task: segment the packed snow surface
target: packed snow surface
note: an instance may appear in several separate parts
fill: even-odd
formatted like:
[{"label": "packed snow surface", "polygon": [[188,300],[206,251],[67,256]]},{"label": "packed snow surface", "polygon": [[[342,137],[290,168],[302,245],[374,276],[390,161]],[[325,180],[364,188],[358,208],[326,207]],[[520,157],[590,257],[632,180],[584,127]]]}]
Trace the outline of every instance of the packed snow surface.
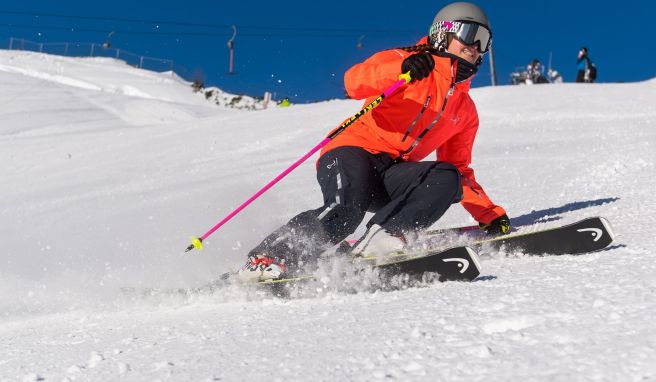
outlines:
[{"label": "packed snow surface", "polygon": [[[110,59],[78,59],[0,50],[0,368],[0,381],[220,380],[343,381],[399,380],[434,381],[639,381],[656,379],[656,287],[654,249],[656,245],[656,81],[625,84],[575,84],[482,88],[471,90],[482,120],[472,160],[478,179],[495,202],[505,207],[519,232],[551,227],[598,215],[610,220],[617,238],[607,250],[582,256],[530,257],[512,253],[481,253],[483,273],[475,282],[432,283],[394,290],[379,290],[365,279],[348,289],[333,280],[287,300],[245,289],[190,292],[243,263],[245,253],[272,230],[300,211],[318,207],[322,200],[315,178],[313,157],[206,240],[204,251],[183,252],[192,237],[201,235],[317,143],[334,127],[361,108],[361,101],[342,100],[249,112],[220,108],[191,91],[188,84],[171,75],[143,71]],[[446,227],[476,223],[456,204],[434,227]]]}]

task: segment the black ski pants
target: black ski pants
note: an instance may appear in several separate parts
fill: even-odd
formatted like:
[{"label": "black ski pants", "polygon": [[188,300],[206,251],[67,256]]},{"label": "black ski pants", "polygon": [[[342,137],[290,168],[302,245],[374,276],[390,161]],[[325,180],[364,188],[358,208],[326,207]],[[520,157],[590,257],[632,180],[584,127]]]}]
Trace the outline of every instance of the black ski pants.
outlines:
[{"label": "black ski pants", "polygon": [[439,219],[453,203],[459,202],[462,198],[461,176],[458,170],[450,163],[433,161],[417,162],[405,162],[394,159],[386,154],[373,154],[361,148],[348,146],[336,148],[323,155],[318,162],[317,177],[323,196],[323,204],[320,208],[303,212],[293,218],[285,225],[267,237],[251,254],[264,253],[285,258],[288,263],[294,263],[342,240],[355,231],[368,211],[375,213],[366,226],[377,224],[395,235],[427,228]]}]

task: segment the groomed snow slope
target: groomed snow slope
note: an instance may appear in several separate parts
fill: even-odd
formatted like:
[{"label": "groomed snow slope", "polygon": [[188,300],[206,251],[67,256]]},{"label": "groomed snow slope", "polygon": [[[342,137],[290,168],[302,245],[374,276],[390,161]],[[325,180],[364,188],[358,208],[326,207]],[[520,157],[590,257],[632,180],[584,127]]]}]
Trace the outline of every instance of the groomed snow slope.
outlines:
[{"label": "groomed snow slope", "polygon": [[[495,202],[505,206],[519,231],[534,230],[597,215],[610,219],[617,237],[609,250],[581,256],[529,257],[513,254],[483,254],[483,276],[473,283],[446,283],[386,292],[361,285],[353,292],[327,288],[286,301],[235,288],[221,292],[189,294],[161,292],[146,296],[126,294],[122,287],[163,290],[198,286],[243,263],[244,253],[267,233],[298,212],[320,205],[312,158],[210,238],[202,252],[183,253],[190,237],[204,232],[324,137],[327,131],[360,109],[360,101],[335,101],[254,112],[219,109],[191,92],[187,84],[168,75],[137,70],[111,59],[77,59],[0,50],[0,246],[0,381],[26,380],[237,381],[241,380],[330,381],[412,380],[421,381],[635,381],[656,379],[656,316],[655,239],[656,82],[480,88],[472,91],[482,121],[472,163],[478,179]],[[474,223],[457,204],[435,226],[440,227]]]}]

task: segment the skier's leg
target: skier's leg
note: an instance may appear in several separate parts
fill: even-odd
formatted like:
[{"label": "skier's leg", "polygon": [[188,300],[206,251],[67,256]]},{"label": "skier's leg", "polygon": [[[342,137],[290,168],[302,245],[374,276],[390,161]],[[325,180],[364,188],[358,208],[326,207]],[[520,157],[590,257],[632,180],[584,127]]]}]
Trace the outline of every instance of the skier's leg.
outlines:
[{"label": "skier's leg", "polygon": [[385,155],[374,155],[362,149],[354,147],[341,147],[332,150],[321,157],[318,163],[317,178],[323,193],[324,205],[320,208],[303,212],[293,218],[286,224],[271,234],[249,253],[249,257],[264,256],[278,258],[293,269],[315,260],[316,254],[325,248],[342,240],[357,228],[372,202],[378,199],[387,197],[380,172],[393,164],[393,160]]},{"label": "skier's leg", "polygon": [[384,171],[394,164],[394,160],[384,154],[372,154],[365,150],[357,147],[340,147],[329,152],[321,158],[318,164],[317,178],[322,190],[324,198],[324,206],[317,210],[317,218],[323,226],[331,244],[337,243],[344,239],[358,227],[367,212],[373,205],[389,203],[389,198],[385,189],[382,175]]},{"label": "skier's leg", "polygon": [[405,246],[404,235],[409,232],[427,228],[441,217],[451,204],[459,201],[462,197],[462,187],[460,183],[460,175],[456,168],[447,163],[433,162],[396,163],[384,172],[384,184],[390,199],[385,205],[375,210],[376,213],[367,224],[367,232],[354,246],[351,253],[355,255],[370,256],[379,256],[398,250],[402,250]]},{"label": "skier's leg", "polygon": [[368,227],[377,224],[393,234],[401,234],[427,228],[439,219],[453,203],[459,202],[462,198],[461,176],[457,169],[451,164],[444,162],[403,162],[390,167],[384,174],[384,183],[391,200],[388,204],[379,209],[369,222]]},{"label": "skier's leg", "polygon": [[292,271],[303,266],[308,260],[325,246],[328,241],[328,237],[323,226],[316,218],[317,210],[310,210],[301,213],[292,218],[287,223],[270,234],[257,246],[250,251],[248,255],[250,262],[254,259],[265,257],[270,259],[284,269],[288,268]]}]

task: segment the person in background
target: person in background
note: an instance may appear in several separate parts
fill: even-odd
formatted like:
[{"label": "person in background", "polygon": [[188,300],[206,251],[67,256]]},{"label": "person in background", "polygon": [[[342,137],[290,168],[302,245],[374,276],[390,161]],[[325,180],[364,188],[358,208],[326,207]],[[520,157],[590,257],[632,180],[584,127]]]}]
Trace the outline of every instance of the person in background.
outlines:
[{"label": "person in background", "polygon": [[534,84],[540,84],[549,83],[549,81],[543,74],[543,67],[538,59],[534,59],[527,67],[527,80],[530,80]]},{"label": "person in background", "polygon": [[579,52],[577,60],[578,70],[576,80],[577,83],[591,83],[595,81],[597,72],[596,67],[593,63],[588,54],[588,50],[586,47],[582,47]]},{"label": "person in background", "polygon": [[[373,213],[364,235],[351,248],[351,255],[376,256],[404,249],[407,238],[429,227],[439,219],[452,204],[459,202],[480,224],[481,229],[490,234],[504,234],[510,231],[510,221],[504,208],[492,202],[476,179],[471,166],[473,144],[480,124],[475,104],[468,94],[473,76],[491,47],[492,35],[487,16],[477,5],[459,2],[448,5],[438,12],[428,33],[413,47],[385,50],[350,68],[344,75],[345,88],[352,99],[364,99],[367,105],[398,80],[399,74],[410,72],[412,81],[386,97],[384,102],[363,116],[323,147],[317,163],[317,179],[323,195],[322,207],[298,214],[249,252],[246,264],[239,271],[237,277],[243,281],[261,281],[289,276],[313,263],[321,252],[339,243],[356,230],[368,211]],[[432,152],[433,160],[424,161]]]}]

